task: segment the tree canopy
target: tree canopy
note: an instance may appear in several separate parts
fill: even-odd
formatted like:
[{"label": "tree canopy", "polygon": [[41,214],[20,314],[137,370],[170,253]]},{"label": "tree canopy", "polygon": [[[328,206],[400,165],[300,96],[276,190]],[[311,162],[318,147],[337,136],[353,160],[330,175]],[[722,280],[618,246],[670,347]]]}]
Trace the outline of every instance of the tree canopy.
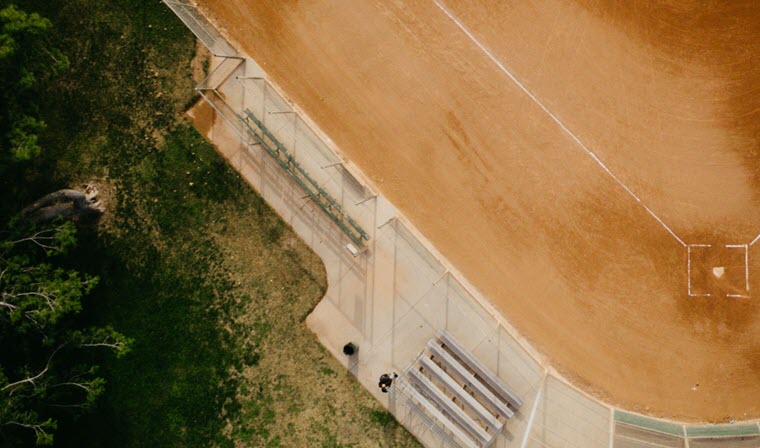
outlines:
[{"label": "tree canopy", "polygon": [[97,278],[57,266],[60,257],[75,241],[75,228],[71,222],[61,222],[40,230],[20,225],[21,230],[5,231],[6,237],[0,243],[0,339],[4,342],[0,347],[0,435],[9,442],[21,445],[32,435],[38,445],[52,444],[57,419],[64,415],[75,415],[91,407],[104,389],[105,381],[98,374],[98,368],[94,361],[98,357],[88,352],[99,349],[109,349],[120,357],[128,352],[131,341],[109,326],[80,328],[75,317],[82,309],[82,299],[97,283]]},{"label": "tree canopy", "polygon": [[46,126],[40,117],[37,99],[38,89],[51,77],[67,69],[69,65],[67,57],[50,43],[51,22],[36,13],[29,14],[11,5],[0,10],[0,99],[3,106],[0,110],[0,175],[5,171],[10,163],[31,160],[40,154],[41,150],[39,136]]},{"label": "tree canopy", "polygon": [[[90,326],[80,315],[85,297],[98,283],[98,278],[67,267],[66,253],[76,242],[77,230],[73,224],[60,218],[30,220],[20,209],[17,217],[0,217],[0,250],[0,341],[0,430],[0,446],[50,445],[60,418],[75,418],[93,405],[104,389],[105,381],[99,373],[100,352],[105,348],[120,357],[128,352],[132,341],[108,326]],[[12,203],[14,194],[27,188],[22,181],[27,162],[36,158],[42,153],[40,137],[46,126],[40,114],[40,91],[50,79],[68,68],[68,58],[51,44],[52,23],[37,13],[28,13],[11,5],[0,9],[0,145],[0,184],[4,203]],[[44,209],[53,199],[36,203],[41,210],[53,211],[54,204]]]}]

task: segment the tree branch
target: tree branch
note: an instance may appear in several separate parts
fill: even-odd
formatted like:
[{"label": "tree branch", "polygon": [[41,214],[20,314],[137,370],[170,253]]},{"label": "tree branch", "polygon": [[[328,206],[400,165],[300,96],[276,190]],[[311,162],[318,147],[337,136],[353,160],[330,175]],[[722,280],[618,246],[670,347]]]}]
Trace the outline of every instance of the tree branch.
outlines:
[{"label": "tree branch", "polygon": [[[47,362],[46,366],[41,372],[36,375],[7,385],[0,390],[4,391],[7,389],[23,384],[27,383],[31,384],[35,384],[35,381],[41,377],[49,370],[50,364],[52,360],[55,355],[64,345],[61,345],[51,354]],[[13,391],[10,392],[12,395]]]},{"label": "tree branch", "polygon": [[117,350],[125,345],[125,344],[121,342],[116,342],[118,343],[97,343],[81,344],[81,346],[86,347],[108,347]]},{"label": "tree branch", "polygon": [[[9,242],[13,245],[29,241],[33,242],[44,249],[49,250],[55,249],[55,247],[42,243],[41,241],[55,241],[55,235],[58,231],[58,227],[53,229],[48,229],[40,231],[29,237],[24,238],[14,241]],[[46,236],[51,233],[52,233],[52,236]]]},{"label": "tree branch", "polygon": [[[8,296],[15,297],[35,296],[44,298],[47,304],[50,309],[55,309],[55,302],[56,294],[50,294],[38,292],[27,292],[25,293],[20,293]],[[4,292],[4,298],[6,295]]]},{"label": "tree branch", "polygon": [[39,434],[41,433],[47,435],[47,432],[45,431],[43,426],[39,424],[27,424],[14,421],[10,421],[3,424],[6,425],[15,425],[27,428],[34,430],[35,434]]},{"label": "tree branch", "polygon": [[88,384],[89,385],[91,383],[82,383],[70,382],[67,382],[63,383],[59,383],[48,387],[51,388],[66,386],[71,386],[78,387],[88,392],[91,391],[91,388],[84,385],[84,384]]}]

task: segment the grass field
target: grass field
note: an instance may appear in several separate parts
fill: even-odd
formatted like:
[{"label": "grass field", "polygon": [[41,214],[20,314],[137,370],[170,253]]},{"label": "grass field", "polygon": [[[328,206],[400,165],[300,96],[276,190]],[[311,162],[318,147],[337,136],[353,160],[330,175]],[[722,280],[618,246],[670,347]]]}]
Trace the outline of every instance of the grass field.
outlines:
[{"label": "grass field", "polygon": [[83,232],[72,265],[102,278],[99,287],[87,300],[85,320],[111,324],[136,342],[127,358],[106,362],[107,392],[91,415],[62,424],[55,444],[62,447],[353,446],[413,446],[417,443],[319,344],[302,322],[327,289],[322,263],[186,121],[181,113],[196,100],[191,65],[196,43],[178,19],[158,0],[70,0],[65,2],[19,1],[20,8],[41,13],[54,20],[58,43],[71,58],[71,69],[46,92],[44,119],[49,125],[43,144],[46,152],[27,180],[30,190],[17,199],[18,206],[51,189],[94,182],[100,185],[110,209],[98,231]]}]

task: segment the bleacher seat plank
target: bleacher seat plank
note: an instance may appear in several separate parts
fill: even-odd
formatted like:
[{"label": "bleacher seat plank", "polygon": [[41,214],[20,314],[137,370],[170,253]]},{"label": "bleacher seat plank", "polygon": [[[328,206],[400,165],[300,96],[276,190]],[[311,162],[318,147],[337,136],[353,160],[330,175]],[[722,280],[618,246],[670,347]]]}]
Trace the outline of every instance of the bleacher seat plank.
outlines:
[{"label": "bleacher seat plank", "polygon": [[417,370],[408,371],[413,385],[421,392],[429,398],[448,414],[450,418],[443,421],[452,424],[457,424],[477,440],[480,444],[484,445],[490,438],[483,428],[457,405],[439,388],[434,385],[428,378],[424,376]]},{"label": "bleacher seat plank", "polygon": [[503,425],[498,419],[470,394],[457,382],[429,358],[424,356],[419,358],[419,363],[432,378],[443,384],[446,389],[466,406],[470,409],[490,428],[493,433],[497,433],[502,429]]},{"label": "bleacher seat plank", "polygon": [[[409,394],[416,401],[433,417],[439,421],[444,422],[448,420],[448,418],[426,398],[419,392],[415,388],[410,386],[404,389],[404,392]],[[475,440],[458,427],[454,425],[448,425],[445,427],[469,448],[479,448]]]},{"label": "bleacher seat plank", "polygon": [[469,371],[440,345],[434,340],[429,340],[427,346],[431,353],[447,368],[455,372],[461,378],[465,385],[469,386],[476,394],[480,396],[493,407],[504,417],[509,418],[513,416],[513,411],[507,407],[506,403],[501,399],[497,397]]},{"label": "bleacher seat plank", "polygon": [[507,385],[489,369],[482,364],[471,352],[465,349],[447,330],[443,329],[439,331],[439,337],[449,350],[466,363],[469,368],[475,372],[480,377],[500,396],[517,409],[523,404],[521,398]]}]

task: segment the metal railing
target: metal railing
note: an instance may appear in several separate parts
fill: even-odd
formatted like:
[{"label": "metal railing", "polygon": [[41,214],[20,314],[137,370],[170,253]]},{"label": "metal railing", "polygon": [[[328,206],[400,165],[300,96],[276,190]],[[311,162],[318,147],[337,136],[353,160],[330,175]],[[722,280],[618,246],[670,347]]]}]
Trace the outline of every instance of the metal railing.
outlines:
[{"label": "metal railing", "polygon": [[343,209],[303,168],[289,152],[286,148],[250,110],[246,109],[244,117],[238,116],[250,133],[261,145],[280,165],[306,192],[320,207],[349,237],[358,246],[363,247],[365,242],[369,240],[368,234],[353,220],[347,214]]}]

